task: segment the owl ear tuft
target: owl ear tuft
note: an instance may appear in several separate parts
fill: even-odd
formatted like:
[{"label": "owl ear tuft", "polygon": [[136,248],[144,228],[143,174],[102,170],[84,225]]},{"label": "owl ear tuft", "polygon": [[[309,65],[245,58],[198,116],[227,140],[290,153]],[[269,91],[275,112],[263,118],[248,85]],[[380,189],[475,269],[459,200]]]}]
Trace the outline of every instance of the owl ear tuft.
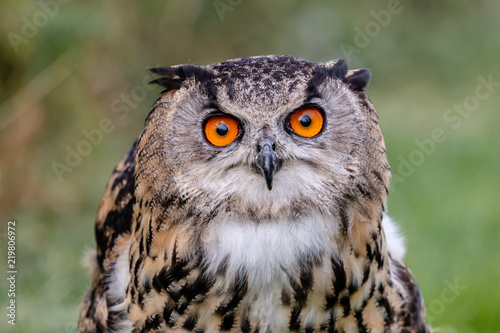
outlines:
[{"label": "owl ear tuft", "polygon": [[183,82],[186,78],[185,74],[181,67],[161,67],[157,68],[152,68],[148,70],[151,72],[160,75],[161,77],[153,80],[148,83],[152,84],[157,84],[167,89],[165,91],[175,90],[180,88]]},{"label": "owl ear tuft", "polygon": [[152,68],[148,70],[151,72],[160,75],[161,77],[153,80],[148,83],[153,84],[157,84],[166,88],[165,91],[175,90],[180,88],[185,80],[189,78],[194,78],[198,81],[205,81],[210,75],[207,70],[203,67],[194,65],[181,65],[177,66],[167,67]]},{"label": "owl ear tuft", "polygon": [[353,70],[349,71],[343,80],[346,83],[354,90],[358,90],[357,91],[361,90],[365,87],[366,87],[371,77],[371,72],[367,69],[356,69],[358,70]]},{"label": "owl ear tuft", "polygon": [[327,74],[328,76],[337,78],[342,79],[345,77],[348,72],[348,66],[346,61],[342,59],[339,59],[334,61],[328,62],[326,64],[328,68],[327,70]]},{"label": "owl ear tuft", "polygon": [[350,86],[350,88],[357,91],[361,90],[366,87],[371,77],[371,73],[368,69],[364,69],[348,70],[348,66],[346,61],[342,59],[334,60],[325,63],[327,68],[326,73],[328,76],[336,78],[341,80]]}]

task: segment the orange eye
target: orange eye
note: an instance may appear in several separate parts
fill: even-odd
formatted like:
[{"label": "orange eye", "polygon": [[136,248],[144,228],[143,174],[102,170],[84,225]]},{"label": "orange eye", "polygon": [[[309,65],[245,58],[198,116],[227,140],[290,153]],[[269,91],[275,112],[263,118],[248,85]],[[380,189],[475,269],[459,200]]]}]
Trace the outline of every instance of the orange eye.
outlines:
[{"label": "orange eye", "polygon": [[229,144],[234,141],[238,134],[238,125],[235,119],[231,117],[222,115],[217,115],[209,118],[205,125],[205,135],[208,141],[215,146],[225,146]]},{"label": "orange eye", "polygon": [[293,130],[299,135],[305,137],[314,137],[322,130],[324,121],[322,113],[316,108],[311,106],[307,106],[294,111],[291,115],[289,122]]}]

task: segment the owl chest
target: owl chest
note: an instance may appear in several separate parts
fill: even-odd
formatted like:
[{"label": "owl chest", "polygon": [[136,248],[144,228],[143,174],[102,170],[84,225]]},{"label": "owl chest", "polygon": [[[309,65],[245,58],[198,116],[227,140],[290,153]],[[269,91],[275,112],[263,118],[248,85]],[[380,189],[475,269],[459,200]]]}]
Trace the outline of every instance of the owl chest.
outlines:
[{"label": "owl chest", "polygon": [[205,261],[208,273],[222,272],[228,280],[235,279],[245,283],[249,290],[263,290],[281,285],[286,288],[290,283],[289,279],[302,272],[307,265],[318,265],[325,255],[333,252],[332,240],[334,236],[332,226],[333,222],[328,223],[319,213],[300,220],[293,220],[269,221],[257,223],[235,219],[220,220],[212,224],[202,238],[202,246],[204,250]]},{"label": "owl chest", "polygon": [[[199,240],[203,258],[202,265],[186,270],[188,262],[177,261],[177,266],[166,266],[155,274],[143,274],[154,277],[152,281],[153,290],[131,307],[130,319],[136,321],[134,313],[144,313],[143,319],[158,316],[164,319],[166,327],[183,332],[199,328],[207,332],[225,331],[230,332],[252,331],[271,332],[286,332],[314,327],[330,327],[354,323],[355,317],[351,314],[345,319],[338,321],[349,313],[340,299],[348,294],[338,292],[345,288],[346,270],[339,263],[336,271],[331,258],[338,258],[338,250],[334,241],[336,223],[318,214],[298,221],[271,221],[259,224],[233,219],[214,221]],[[361,304],[370,294],[370,283],[365,283],[358,297]],[[334,277],[344,281],[338,291]],[[135,303],[133,295],[128,300]]]},{"label": "owl chest", "polygon": [[303,297],[308,293],[314,278],[315,283],[322,285],[322,279],[328,280],[329,276],[327,267],[329,255],[333,252],[332,240],[334,230],[330,227],[335,224],[319,214],[300,220],[290,221],[270,221],[258,224],[251,222],[234,219],[215,221],[202,239],[207,272],[218,276],[214,290],[224,291],[223,295],[212,297],[220,309],[229,308],[232,303],[238,302],[238,311],[243,311],[239,316],[254,326],[258,323],[262,326],[273,327],[273,331],[280,331],[277,327],[288,327],[292,303],[296,302],[297,292]]}]

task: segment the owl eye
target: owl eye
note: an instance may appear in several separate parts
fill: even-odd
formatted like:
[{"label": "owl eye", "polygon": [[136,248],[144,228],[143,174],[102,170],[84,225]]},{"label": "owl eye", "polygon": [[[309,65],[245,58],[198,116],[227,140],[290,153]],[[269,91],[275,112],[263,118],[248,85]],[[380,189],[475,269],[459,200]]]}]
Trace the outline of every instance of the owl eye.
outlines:
[{"label": "owl eye", "polygon": [[324,120],[321,112],[315,107],[311,106],[307,106],[296,110],[290,115],[289,123],[292,129],[299,135],[305,137],[313,137],[320,133],[323,127]]},{"label": "owl eye", "polygon": [[238,134],[239,130],[237,121],[233,118],[229,116],[221,115],[217,115],[211,117],[206,121],[204,130],[206,138],[212,145],[221,147],[229,144],[234,141]]}]

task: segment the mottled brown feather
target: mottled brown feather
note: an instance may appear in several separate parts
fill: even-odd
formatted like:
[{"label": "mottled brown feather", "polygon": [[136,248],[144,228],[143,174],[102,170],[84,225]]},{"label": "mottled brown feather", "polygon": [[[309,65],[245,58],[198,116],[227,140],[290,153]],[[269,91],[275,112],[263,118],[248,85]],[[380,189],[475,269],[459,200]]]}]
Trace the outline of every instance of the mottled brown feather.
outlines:
[{"label": "mottled brown feather", "polygon": [[[348,71],[344,60],[317,64],[293,57],[266,56],[231,60],[208,66],[177,66],[155,70],[162,78],[155,81],[167,88],[148,115],[144,130],[131,150],[117,166],[106,188],[96,219],[97,263],[79,320],[78,332],[366,332],[428,332],[423,301],[414,278],[401,261],[392,260],[382,225],[388,191],[390,172],[377,114],[363,89],[369,78],[368,70]],[[316,103],[328,117],[326,129],[312,141],[295,136],[282,127],[286,115],[305,103]],[[222,149],[211,146],[203,137],[202,122],[214,111],[228,113],[239,119],[244,130],[237,142]],[[276,141],[276,152],[284,161],[282,170],[276,173],[274,191],[268,191],[263,178],[255,172],[256,143],[264,136]],[[260,252],[238,227],[266,240],[267,235],[254,230],[279,230],[284,238],[299,243],[304,239],[311,240],[299,247],[289,243],[282,245],[301,254]],[[220,243],[231,244],[231,237],[243,237],[246,243],[226,253],[216,246]],[[246,255],[261,255],[255,264],[261,271],[251,269]],[[309,173],[299,186],[290,183],[294,178]],[[224,224],[235,230],[233,234],[224,235]],[[306,228],[296,235],[289,230],[296,226]],[[272,259],[283,260],[273,266],[263,264]],[[276,252],[283,251],[272,243],[266,244]],[[245,223],[232,225],[234,219]],[[217,259],[218,251],[225,256]]]}]

